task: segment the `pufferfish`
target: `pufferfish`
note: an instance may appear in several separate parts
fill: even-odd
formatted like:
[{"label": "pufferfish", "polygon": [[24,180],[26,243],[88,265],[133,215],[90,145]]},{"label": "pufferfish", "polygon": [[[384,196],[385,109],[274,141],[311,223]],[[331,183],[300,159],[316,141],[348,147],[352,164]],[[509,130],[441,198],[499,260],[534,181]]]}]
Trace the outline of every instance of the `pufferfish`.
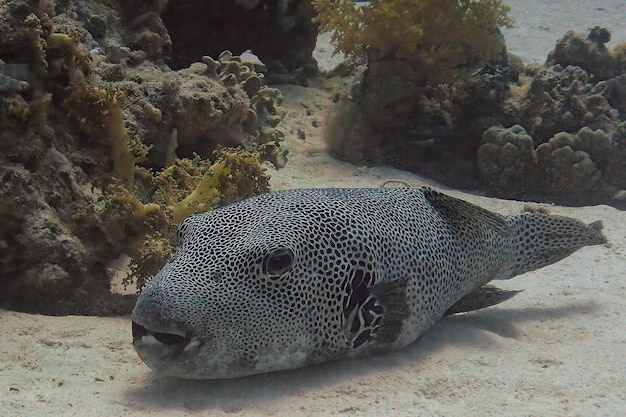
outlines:
[{"label": "pufferfish", "polygon": [[153,370],[166,375],[196,379],[222,379],[303,367],[329,361],[399,349],[407,346],[446,315],[480,309],[504,301],[517,293],[486,285],[493,280],[502,280],[555,263],[585,246],[605,243],[600,221],[588,225],[573,218],[538,213],[504,216],[428,188],[375,188],[369,189],[305,189],[268,193],[187,218],[180,224],[177,236],[179,247],[172,259],[149,282],[138,299],[132,315],[133,344],[140,358]]}]

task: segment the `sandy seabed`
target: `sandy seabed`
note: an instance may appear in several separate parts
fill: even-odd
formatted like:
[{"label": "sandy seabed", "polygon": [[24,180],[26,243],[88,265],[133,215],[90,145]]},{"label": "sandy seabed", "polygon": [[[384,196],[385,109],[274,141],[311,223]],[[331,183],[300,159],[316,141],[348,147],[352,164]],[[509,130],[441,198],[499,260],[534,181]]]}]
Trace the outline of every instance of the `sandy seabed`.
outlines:
[{"label": "sandy seabed", "polygon": [[[587,222],[602,219],[609,244],[585,248],[557,264],[497,284],[505,289],[524,289],[520,295],[501,305],[477,312],[445,318],[410,347],[395,353],[358,360],[338,362],[296,371],[275,373],[227,381],[190,381],[158,376],[147,368],[133,351],[130,318],[48,317],[0,310],[0,416],[296,416],[626,416],[626,213],[607,206],[568,208],[540,204],[552,213],[575,217]],[[273,190],[312,187],[377,187],[388,179],[401,180],[413,186],[429,185],[502,214],[519,214],[524,203],[476,196],[446,188],[416,175],[388,168],[358,167],[332,159],[325,151],[321,137],[326,110],[332,106],[327,94],[317,88],[281,87],[289,113],[282,125],[290,132],[284,145],[291,150],[289,165],[280,171],[271,171]],[[568,30],[584,31],[594,25],[608,26],[617,41],[626,41],[626,1],[545,1],[510,2],[518,26],[505,32],[509,49],[528,62],[542,62],[556,40]],[[305,140],[295,139],[298,129],[306,134]]]}]

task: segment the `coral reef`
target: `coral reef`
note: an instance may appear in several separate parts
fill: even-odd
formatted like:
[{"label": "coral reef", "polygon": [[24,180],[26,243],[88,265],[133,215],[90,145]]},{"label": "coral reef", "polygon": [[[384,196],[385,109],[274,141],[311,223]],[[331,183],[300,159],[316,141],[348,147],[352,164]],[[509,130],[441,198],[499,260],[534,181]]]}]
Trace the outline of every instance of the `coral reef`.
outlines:
[{"label": "coral reef", "polygon": [[[624,45],[618,45],[612,53],[605,45],[611,37],[608,30],[596,26],[586,36],[570,32],[559,41],[545,66],[525,68],[518,60],[503,53],[492,55],[492,61],[478,66],[479,60],[467,60],[462,72],[455,63],[456,76],[448,76],[446,69],[433,67],[421,47],[433,34],[398,11],[400,6],[416,2],[400,1],[394,2],[372,2],[370,6],[355,9],[342,2],[314,1],[320,12],[318,19],[324,29],[338,29],[335,37],[338,49],[347,53],[357,53],[365,47],[368,58],[367,67],[350,92],[342,97],[329,117],[326,135],[329,150],[339,157],[360,164],[388,164],[429,176],[454,187],[484,189],[498,196],[580,205],[602,203],[623,207],[624,183],[626,179],[624,152],[624,117],[626,113],[626,82]],[[392,30],[376,22],[382,16],[393,21],[405,19]],[[505,16],[497,3],[492,3],[494,22],[504,22]],[[436,10],[439,6],[423,0],[421,14]],[[454,43],[452,33],[440,41]],[[437,65],[446,65],[445,55]],[[407,45],[417,45],[417,53]]]},{"label": "coral reef", "polygon": [[537,143],[543,143],[560,131],[575,132],[585,126],[595,129],[611,130],[611,126],[617,122],[620,113],[610,105],[607,96],[607,82],[593,83],[588,73],[580,67],[570,66],[564,68],[557,66],[542,68],[530,81],[527,93],[520,97],[519,114],[520,123],[526,127]]},{"label": "coral reef", "polygon": [[269,161],[277,167],[284,166],[286,152],[279,147],[282,134],[279,124],[284,115],[278,90],[266,87],[258,63],[250,63],[225,51],[217,61],[210,58],[173,72],[163,61],[172,46],[169,36],[156,11],[165,6],[165,1],[139,2],[144,8],[111,1],[56,2],[48,0],[19,0],[0,3],[0,189],[0,281],[5,289],[0,295],[1,307],[53,314],[128,314],[134,303],[134,297],[111,293],[111,277],[107,266],[123,254],[130,255],[133,274],[125,282],[139,285],[166,261],[172,250],[170,240],[178,221],[195,212],[209,209],[267,191],[269,183],[260,161]]},{"label": "coral reef", "polygon": [[[518,88],[502,105],[519,125],[506,130],[496,126],[486,131],[477,154],[477,163],[482,183],[495,195],[577,205],[604,203],[626,208],[622,197],[626,183],[626,137],[624,117],[626,113],[626,74],[620,62],[620,45],[613,54],[603,46],[611,37],[606,29],[596,27],[592,29],[587,37],[571,32],[557,42],[556,48],[549,56],[547,65],[538,69],[530,69]],[[525,147],[512,148],[518,141],[513,133],[523,135]],[[528,137],[532,137],[532,146],[528,146]]]},{"label": "coral reef", "polygon": [[[315,18],[322,30],[333,30],[337,50],[352,55],[362,53],[367,55],[367,68],[350,94],[345,95],[331,118],[327,136],[329,148],[336,156],[361,164],[388,164],[434,177],[455,186],[465,186],[454,178],[469,178],[473,169],[473,160],[483,131],[500,119],[491,110],[502,109],[501,102],[509,84],[516,77],[506,64],[506,49],[498,27],[510,24],[505,6],[500,2],[470,2],[417,0],[375,1],[365,6],[354,8],[352,2],[318,1],[313,2],[319,15]],[[490,70],[480,71],[486,62],[491,62]],[[478,71],[473,82],[465,81]],[[471,103],[469,99],[485,101]]]},{"label": "coral reef", "polygon": [[152,167],[159,168],[169,165],[175,156],[193,158],[194,153],[207,158],[219,146],[241,146],[258,151],[262,159],[270,161],[277,167],[282,167],[286,163],[285,152],[279,149],[283,135],[278,125],[285,113],[280,105],[282,98],[279,91],[265,86],[263,74],[257,71],[257,67],[263,65],[245,61],[225,50],[217,60],[207,56],[203,57],[203,61],[173,72],[148,60],[132,67],[132,56],[122,58],[118,64],[107,62],[107,74],[124,72],[123,79],[111,82],[123,92],[128,103],[125,121],[128,129],[144,139],[145,144],[152,146],[148,158]]},{"label": "coral reef", "polygon": [[533,144],[533,139],[522,126],[516,125],[509,128],[492,127],[485,131],[483,135],[482,143],[477,153],[477,163],[482,180],[490,191],[507,198],[514,198],[528,193],[538,179],[537,174],[537,156]]},{"label": "coral reef", "polygon": [[501,197],[547,201],[564,204],[583,205],[596,201],[608,203],[624,208],[623,202],[618,201],[626,183],[625,169],[626,165],[626,136],[611,137],[603,130],[593,130],[585,126],[575,134],[561,132],[535,148],[533,144],[533,139],[522,126],[517,125],[507,129],[496,127],[489,128],[483,135],[483,143],[477,152],[477,162],[481,178],[488,191]]},{"label": "coral reef", "polygon": [[306,85],[306,78],[316,75],[316,64],[311,55],[316,45],[317,31],[311,20],[313,16],[313,9],[309,0],[236,0],[216,0],[209,2],[201,0],[169,1],[160,13],[171,37],[174,47],[171,55],[167,62],[174,68],[185,67],[207,55],[216,57],[222,50],[229,50],[241,55],[245,50],[251,50],[264,62],[268,64],[269,76],[273,83],[287,81]]},{"label": "coral reef", "polygon": [[571,65],[582,69],[591,76],[594,81],[606,80],[617,76],[619,70],[615,56],[606,48],[605,44],[609,42],[611,38],[610,32],[606,28],[596,27],[591,29],[587,37],[585,38],[573,31],[567,32],[565,36],[558,41],[554,50],[548,55],[547,62],[548,65],[559,65],[564,68]]},{"label": "coral reef", "polygon": [[602,193],[604,182],[601,169],[605,165],[611,150],[611,139],[601,130],[594,131],[585,127],[576,134],[562,132],[557,134],[546,143],[541,144],[537,149],[537,156],[539,168],[543,179],[543,194],[554,201],[568,200],[575,203],[577,198],[590,199],[597,199],[597,194]]}]

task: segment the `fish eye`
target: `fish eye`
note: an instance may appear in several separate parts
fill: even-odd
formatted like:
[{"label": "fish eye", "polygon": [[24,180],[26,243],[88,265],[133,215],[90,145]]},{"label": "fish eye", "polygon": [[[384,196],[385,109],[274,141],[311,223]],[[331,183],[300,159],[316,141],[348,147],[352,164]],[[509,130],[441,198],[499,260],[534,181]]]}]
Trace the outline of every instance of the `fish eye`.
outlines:
[{"label": "fish eye", "polygon": [[288,271],[292,266],[294,259],[294,255],[291,249],[282,247],[273,250],[266,255],[263,261],[263,272],[273,277],[277,277]]}]

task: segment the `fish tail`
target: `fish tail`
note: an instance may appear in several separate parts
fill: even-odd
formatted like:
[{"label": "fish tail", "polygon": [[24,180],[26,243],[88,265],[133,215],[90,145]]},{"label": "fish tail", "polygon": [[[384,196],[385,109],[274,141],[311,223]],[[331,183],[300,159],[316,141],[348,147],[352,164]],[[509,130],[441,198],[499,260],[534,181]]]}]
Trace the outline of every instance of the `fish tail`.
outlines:
[{"label": "fish tail", "polygon": [[605,244],[607,239],[602,232],[602,222],[598,221],[588,224],[573,218],[535,213],[526,213],[521,215],[509,217],[509,220],[513,228],[512,243],[513,257],[511,277],[552,264],[568,256],[579,249],[587,246]]}]

